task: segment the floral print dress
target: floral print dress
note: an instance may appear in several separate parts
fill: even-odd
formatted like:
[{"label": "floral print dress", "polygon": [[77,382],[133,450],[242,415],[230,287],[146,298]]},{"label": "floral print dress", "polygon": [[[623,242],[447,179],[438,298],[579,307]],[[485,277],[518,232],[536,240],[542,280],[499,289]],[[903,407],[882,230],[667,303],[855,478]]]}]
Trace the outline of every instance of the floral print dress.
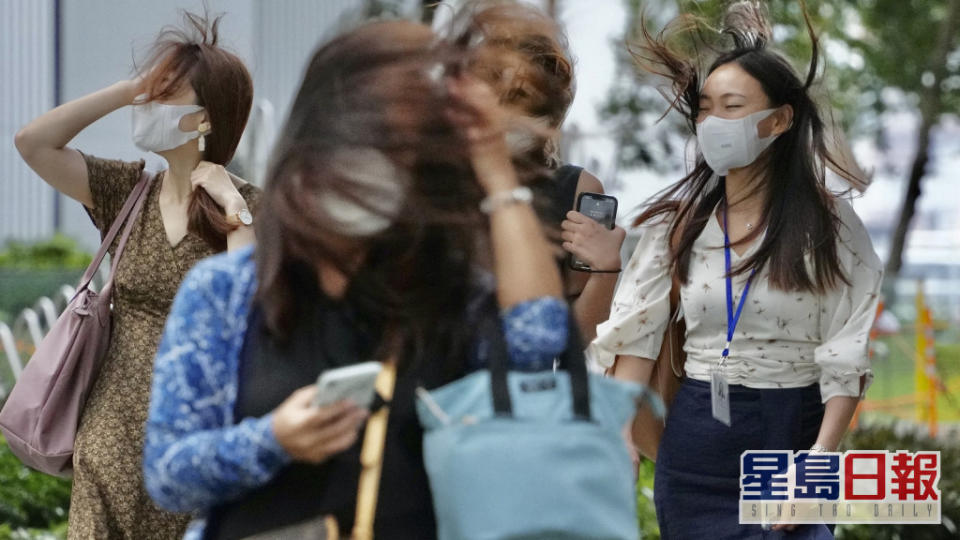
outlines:
[{"label": "floral print dress", "polygon": [[[117,269],[113,297],[113,325],[110,346],[101,366],[98,379],[85,406],[75,446],[73,486],[69,519],[69,537],[80,539],[128,538],[133,539],[167,539],[181,537],[191,516],[162,511],[153,504],[143,486],[142,457],[153,361],[168,312],[176,292],[187,271],[202,259],[216,253],[201,238],[189,232],[175,247],[169,243],[160,212],[159,195],[163,177],[162,171],[151,183],[144,206],[139,215]],[[108,230],[140,176],[145,163],[103,159],[84,155],[94,207],[87,211],[102,235]],[[253,210],[260,190],[251,184],[238,183],[237,188]],[[113,256],[115,245],[109,249]]]}]

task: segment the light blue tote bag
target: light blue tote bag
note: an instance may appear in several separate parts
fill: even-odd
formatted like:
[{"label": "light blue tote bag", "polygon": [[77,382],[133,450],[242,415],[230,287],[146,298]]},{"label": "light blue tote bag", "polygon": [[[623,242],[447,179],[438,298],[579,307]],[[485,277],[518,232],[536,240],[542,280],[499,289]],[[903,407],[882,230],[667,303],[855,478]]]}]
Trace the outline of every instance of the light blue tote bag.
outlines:
[{"label": "light blue tote bag", "polygon": [[[644,387],[587,373],[583,352],[575,328],[571,326],[571,342],[561,361],[564,371],[531,373],[507,372],[507,354],[502,332],[492,332],[490,369],[479,371],[432,391],[418,389],[417,414],[424,428],[424,460],[432,490],[439,540],[568,539],[637,539],[638,533],[633,466],[621,431],[636,411],[638,400],[647,394]],[[663,403],[649,395],[657,412],[662,415]]]}]

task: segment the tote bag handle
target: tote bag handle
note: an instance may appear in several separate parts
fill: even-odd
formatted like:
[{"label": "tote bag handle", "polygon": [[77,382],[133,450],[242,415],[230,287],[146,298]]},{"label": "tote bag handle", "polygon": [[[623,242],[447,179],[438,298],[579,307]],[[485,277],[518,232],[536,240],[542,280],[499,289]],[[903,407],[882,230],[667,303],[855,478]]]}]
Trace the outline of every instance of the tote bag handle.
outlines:
[{"label": "tote bag handle", "polygon": [[[90,283],[121,228],[131,215],[135,219],[143,205],[146,189],[152,178],[152,174],[145,170],[141,174],[140,179],[131,192],[104,238],[98,251],[84,273],[76,290],[74,297],[82,291],[88,288]],[[112,285],[113,278],[118,262],[123,251],[132,229],[133,220],[131,218],[127,225],[112,259],[110,273],[107,281],[104,285],[103,290],[108,290],[108,286]]]},{"label": "tote bag handle", "polygon": [[[572,313],[568,316],[568,337],[567,346],[560,358],[561,364],[569,373],[571,382],[572,404],[574,418],[587,421],[591,420],[590,399],[587,369],[581,338]],[[495,317],[495,326],[488,333],[491,340],[491,356],[489,362],[489,368],[491,375],[491,390],[495,415],[513,417],[512,406],[507,379],[509,356],[499,317]]]}]

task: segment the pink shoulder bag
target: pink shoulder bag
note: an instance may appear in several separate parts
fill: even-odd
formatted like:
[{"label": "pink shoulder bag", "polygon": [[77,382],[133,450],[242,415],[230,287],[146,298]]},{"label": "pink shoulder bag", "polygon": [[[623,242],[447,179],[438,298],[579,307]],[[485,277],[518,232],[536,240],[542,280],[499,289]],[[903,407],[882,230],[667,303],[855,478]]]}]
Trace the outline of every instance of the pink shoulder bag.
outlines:
[{"label": "pink shoulder bag", "polygon": [[[67,476],[71,474],[75,439],[85,402],[94,385],[100,364],[108,348],[111,330],[111,301],[114,277],[120,258],[137,217],[144,203],[152,175],[144,171],[106,235],[98,252],[82,277],[74,296],[28,362],[0,412],[0,428],[13,453],[27,466],[52,475]],[[90,289],[91,281],[123,223],[125,227],[112,260],[108,279],[99,293]]]}]

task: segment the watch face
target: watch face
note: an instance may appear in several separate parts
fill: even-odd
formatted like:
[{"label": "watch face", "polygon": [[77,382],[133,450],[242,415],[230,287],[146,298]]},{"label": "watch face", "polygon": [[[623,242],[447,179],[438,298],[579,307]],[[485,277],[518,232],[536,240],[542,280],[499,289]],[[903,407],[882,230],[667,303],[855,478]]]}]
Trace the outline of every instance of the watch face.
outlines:
[{"label": "watch face", "polygon": [[238,217],[241,223],[246,226],[252,225],[253,221],[253,217],[251,213],[246,208],[238,212]]}]

